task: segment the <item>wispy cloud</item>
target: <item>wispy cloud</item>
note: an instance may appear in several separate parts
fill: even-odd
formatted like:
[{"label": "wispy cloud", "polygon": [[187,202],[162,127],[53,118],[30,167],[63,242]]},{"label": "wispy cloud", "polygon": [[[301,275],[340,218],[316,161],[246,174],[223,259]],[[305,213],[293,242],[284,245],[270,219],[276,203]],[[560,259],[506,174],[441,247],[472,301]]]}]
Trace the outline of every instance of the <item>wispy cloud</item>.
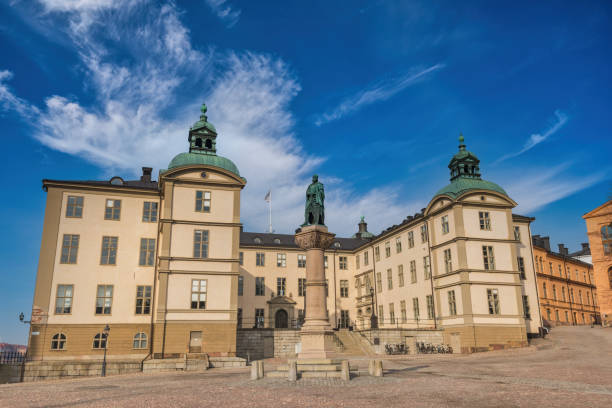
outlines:
[{"label": "wispy cloud", "polygon": [[228,28],[232,27],[238,22],[241,12],[241,10],[233,8],[227,0],[204,0],[207,4],[217,16],[223,21],[224,21]]},{"label": "wispy cloud", "polygon": [[605,169],[601,171],[576,177],[567,174],[566,172],[572,165],[571,161],[551,168],[544,169],[536,168],[523,170],[519,179],[508,183],[506,189],[508,193],[518,204],[517,211],[523,213],[529,213],[537,210],[551,203],[555,202],[601,182],[609,178],[612,168]]},{"label": "wispy cloud", "polygon": [[[106,176],[126,172],[136,175],[140,166],[147,165],[163,170],[174,155],[186,149],[185,139],[189,127],[197,118],[201,102],[206,101],[209,106],[209,118],[219,132],[219,153],[235,161],[248,183],[242,194],[242,217],[248,230],[264,230],[267,225],[267,208],[263,196],[271,188],[275,198],[274,228],[280,232],[293,232],[303,217],[304,192],[311,175],[325,159],[306,151],[294,133],[294,117],[289,106],[302,87],[289,66],[279,58],[264,54],[248,52],[214,52],[195,49],[189,31],[180,20],[181,11],[171,4],[161,5],[147,0],[125,3],[109,11],[114,4],[92,1],[83,3],[83,7],[61,7],[60,1],[44,0],[51,5],[40,18],[40,23],[64,27],[67,40],[79,58],[87,91],[94,101],[86,105],[73,96],[50,95],[41,108],[15,95],[7,83],[13,75],[7,71],[0,72],[0,108],[16,112],[25,119],[36,113],[37,121],[29,121],[34,127],[32,134],[47,147],[86,159],[102,168]],[[373,231],[401,221],[407,215],[421,207],[401,200],[395,188],[383,187],[359,193],[348,183],[331,174],[319,174],[328,187],[326,204],[330,229],[342,236],[352,234],[361,215],[365,215]],[[114,54],[120,49],[120,59]]]},{"label": "wispy cloud", "polygon": [[398,93],[424,79],[434,72],[444,68],[444,64],[437,64],[430,67],[416,71],[412,71],[398,78],[382,81],[370,86],[347,98],[335,108],[328,112],[317,115],[315,122],[316,126],[320,126],[355,112],[368,105],[387,100]]},{"label": "wispy cloud", "polygon": [[501,157],[494,163],[499,163],[510,158],[516,157],[528,151],[537,145],[543,142],[560,130],[568,121],[568,117],[562,112],[557,109],[554,113],[555,117],[555,121],[541,134],[540,133],[532,134],[526,142],[521,150],[517,152],[508,154]]}]

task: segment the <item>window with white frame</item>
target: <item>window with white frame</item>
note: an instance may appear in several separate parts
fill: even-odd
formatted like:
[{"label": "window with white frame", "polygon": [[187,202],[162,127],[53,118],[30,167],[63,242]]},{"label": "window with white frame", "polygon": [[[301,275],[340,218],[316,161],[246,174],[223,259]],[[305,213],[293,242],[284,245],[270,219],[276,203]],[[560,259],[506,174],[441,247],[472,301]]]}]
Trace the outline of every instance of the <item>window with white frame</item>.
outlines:
[{"label": "window with white frame", "polygon": [[146,315],[150,314],[151,310],[152,287],[148,285],[138,285],[136,293],[136,303],[135,314],[140,315]]},{"label": "window with white frame", "polygon": [[392,290],[393,288],[392,270],[393,269],[387,269],[387,276],[388,286],[388,290]]},{"label": "window with white frame", "polygon": [[487,293],[488,305],[489,314],[494,315],[499,315],[500,313],[500,308],[498,290],[496,289],[487,289]]},{"label": "window with white frame", "polygon": [[191,309],[206,309],[207,285],[207,280],[197,279],[192,279],[191,300]]},{"label": "window with white frame", "polygon": [[139,332],[134,335],[133,342],[133,349],[146,349],[147,347],[147,335],[143,332]]},{"label": "window with white frame", "polygon": [[404,300],[400,301],[400,305],[401,321],[402,323],[406,323],[407,321],[407,317],[406,302],[407,301]]},{"label": "window with white frame", "polygon": [[420,315],[419,304],[419,299],[416,297],[412,299],[413,301],[413,315],[415,320],[419,320]]},{"label": "window with white frame", "polygon": [[211,191],[196,191],[195,212],[210,212],[211,208]]},{"label": "window with white frame", "polygon": [[397,237],[396,240],[396,253],[401,253],[402,249],[401,237]]},{"label": "window with white frame", "polygon": [[449,226],[448,215],[446,215],[441,217],[441,226],[442,234],[446,234],[449,233]]},{"label": "window with white frame", "polygon": [[431,295],[427,295],[426,298],[427,309],[428,319],[433,319],[434,317],[434,309],[433,296]]},{"label": "window with white frame", "polygon": [[424,243],[428,241],[428,237],[427,224],[423,224],[420,228],[421,236],[421,243]]},{"label": "window with white frame", "polygon": [[450,248],[444,250],[444,259],[445,269],[445,273],[449,273],[452,272],[452,263],[451,250]]},{"label": "window with white frame", "polygon": [[[277,253],[277,267],[286,267],[286,253]],[[299,258],[299,255],[298,256]]]},{"label": "window with white frame", "polygon": [[209,230],[194,230],[194,244],[193,257],[202,259],[208,258],[208,254]]},{"label": "window with white frame", "polygon": [[479,213],[479,217],[480,229],[483,230],[491,230],[491,224],[490,219],[489,212],[485,212],[481,211]]},{"label": "window with white frame", "polygon": [[282,277],[277,277],[277,296],[285,296],[286,294],[286,278]]},{"label": "window with white frame", "polygon": [[376,287],[377,285],[376,291],[378,292],[382,292],[382,276],[381,272],[377,272],[376,275]]},{"label": "window with white frame", "polygon": [[298,268],[305,268],[306,266],[306,255],[304,254],[298,254],[297,258],[298,264]]},{"label": "window with white frame", "polygon": [[450,316],[456,316],[457,314],[456,300],[455,295],[455,290],[451,290],[447,292],[448,299],[449,313]]},{"label": "window with white frame", "polygon": [[417,281],[416,260],[411,260],[409,266],[410,264],[410,269],[411,283],[416,283]]},{"label": "window with white frame", "polygon": [[408,234],[408,248],[413,248],[414,246],[414,233],[413,231],[409,231]]},{"label": "window with white frame", "polygon": [[111,313],[113,294],[113,285],[98,285],[97,288],[96,299],[96,303],[95,314],[99,315],[102,314],[106,314],[110,315]]},{"label": "window with white frame", "polygon": [[[339,259],[339,269],[342,270],[347,270],[348,268],[348,261],[346,256],[340,256]],[[359,257],[357,255],[356,259],[358,263],[358,261]]]},{"label": "window with white frame", "polygon": [[265,266],[265,253],[261,252],[257,252],[256,255],[256,266]]},{"label": "window with white frame", "polygon": [[404,287],[404,274],[403,265],[398,265],[398,286],[400,287]]},{"label": "window with white frame", "polygon": [[349,284],[348,280],[340,280],[340,297],[347,298],[349,297]]},{"label": "window with white frame", "polygon": [[298,278],[298,296],[302,297],[305,296],[306,290],[306,279],[304,278]]},{"label": "window with white frame", "polygon": [[484,267],[485,270],[494,270],[495,268],[495,263],[493,251],[493,247],[491,246],[482,246],[483,259]]},{"label": "window with white frame", "polygon": [[58,285],[57,287],[55,309],[55,314],[70,314],[72,309],[73,291],[73,285]]},{"label": "window with white frame", "polygon": [[388,240],[385,244],[385,255],[387,258],[391,256],[391,250],[390,243]]}]

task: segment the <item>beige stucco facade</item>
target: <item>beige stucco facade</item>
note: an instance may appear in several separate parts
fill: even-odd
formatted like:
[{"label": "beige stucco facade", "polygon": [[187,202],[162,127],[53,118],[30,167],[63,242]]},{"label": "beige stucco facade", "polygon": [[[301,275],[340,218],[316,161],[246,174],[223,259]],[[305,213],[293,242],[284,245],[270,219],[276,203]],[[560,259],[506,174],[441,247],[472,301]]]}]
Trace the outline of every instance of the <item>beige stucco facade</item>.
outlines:
[{"label": "beige stucco facade", "polygon": [[[47,201],[32,316],[29,354],[32,359],[100,358],[101,348],[95,338],[109,324],[108,351],[111,356],[163,357],[202,353],[221,356],[236,355],[236,333],[239,328],[300,328],[308,292],[305,288],[307,253],[297,246],[293,235],[243,232],[240,214],[240,194],[246,183],[232,163],[216,156],[214,148],[196,141],[201,127],[190,129],[190,153],[177,156],[155,183],[146,168],[140,180],[127,182],[116,177],[107,182],[44,181]],[[370,330],[373,313],[381,330],[405,328],[443,330],[446,342],[463,351],[476,351],[498,346],[525,345],[528,334],[537,334],[541,325],[529,226],[533,219],[511,214],[516,204],[499,188],[470,188],[462,192],[440,192],[422,211],[375,236],[369,233],[363,220],[353,238],[336,238],[324,252],[328,317],[331,326]],[[114,257],[103,247],[104,237],[113,238]],[[78,248],[66,248],[66,236],[78,236]],[[213,137],[208,127],[201,133]]]}]

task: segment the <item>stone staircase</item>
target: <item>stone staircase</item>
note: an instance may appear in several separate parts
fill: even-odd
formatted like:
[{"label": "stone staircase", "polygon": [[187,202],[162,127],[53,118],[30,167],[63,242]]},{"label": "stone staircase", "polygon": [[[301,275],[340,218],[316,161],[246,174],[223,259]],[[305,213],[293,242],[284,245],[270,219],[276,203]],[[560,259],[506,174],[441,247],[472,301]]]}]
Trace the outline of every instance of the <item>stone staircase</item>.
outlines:
[{"label": "stone staircase", "polygon": [[371,348],[366,339],[362,337],[359,333],[345,329],[341,329],[335,332],[336,336],[340,341],[342,343],[343,347],[341,354],[345,355],[362,356],[373,356],[376,354]]}]

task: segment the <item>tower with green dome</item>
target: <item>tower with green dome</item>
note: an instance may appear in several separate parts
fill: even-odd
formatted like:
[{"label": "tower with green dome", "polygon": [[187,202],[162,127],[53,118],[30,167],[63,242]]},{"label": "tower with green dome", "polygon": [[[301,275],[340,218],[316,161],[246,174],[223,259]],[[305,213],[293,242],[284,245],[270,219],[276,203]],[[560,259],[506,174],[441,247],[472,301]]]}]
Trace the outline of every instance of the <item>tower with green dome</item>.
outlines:
[{"label": "tower with green dome", "polygon": [[224,157],[217,155],[217,139],[218,135],[216,129],[212,123],[208,122],[207,114],[207,106],[202,103],[200,117],[189,130],[188,140],[189,144],[189,152],[181,153],[174,157],[170,162],[167,170],[185,166],[196,165],[205,165],[217,167],[228,171],[240,177],[239,171],[236,165],[230,160]]},{"label": "tower with green dome", "polygon": [[473,190],[487,190],[496,192],[507,196],[505,190],[495,183],[488,181],[482,179],[479,166],[480,161],[476,155],[466,149],[462,133],[459,138],[459,150],[452,158],[448,166],[450,170],[450,179],[451,183],[438,191],[434,196],[446,195],[454,199],[466,192]]}]

